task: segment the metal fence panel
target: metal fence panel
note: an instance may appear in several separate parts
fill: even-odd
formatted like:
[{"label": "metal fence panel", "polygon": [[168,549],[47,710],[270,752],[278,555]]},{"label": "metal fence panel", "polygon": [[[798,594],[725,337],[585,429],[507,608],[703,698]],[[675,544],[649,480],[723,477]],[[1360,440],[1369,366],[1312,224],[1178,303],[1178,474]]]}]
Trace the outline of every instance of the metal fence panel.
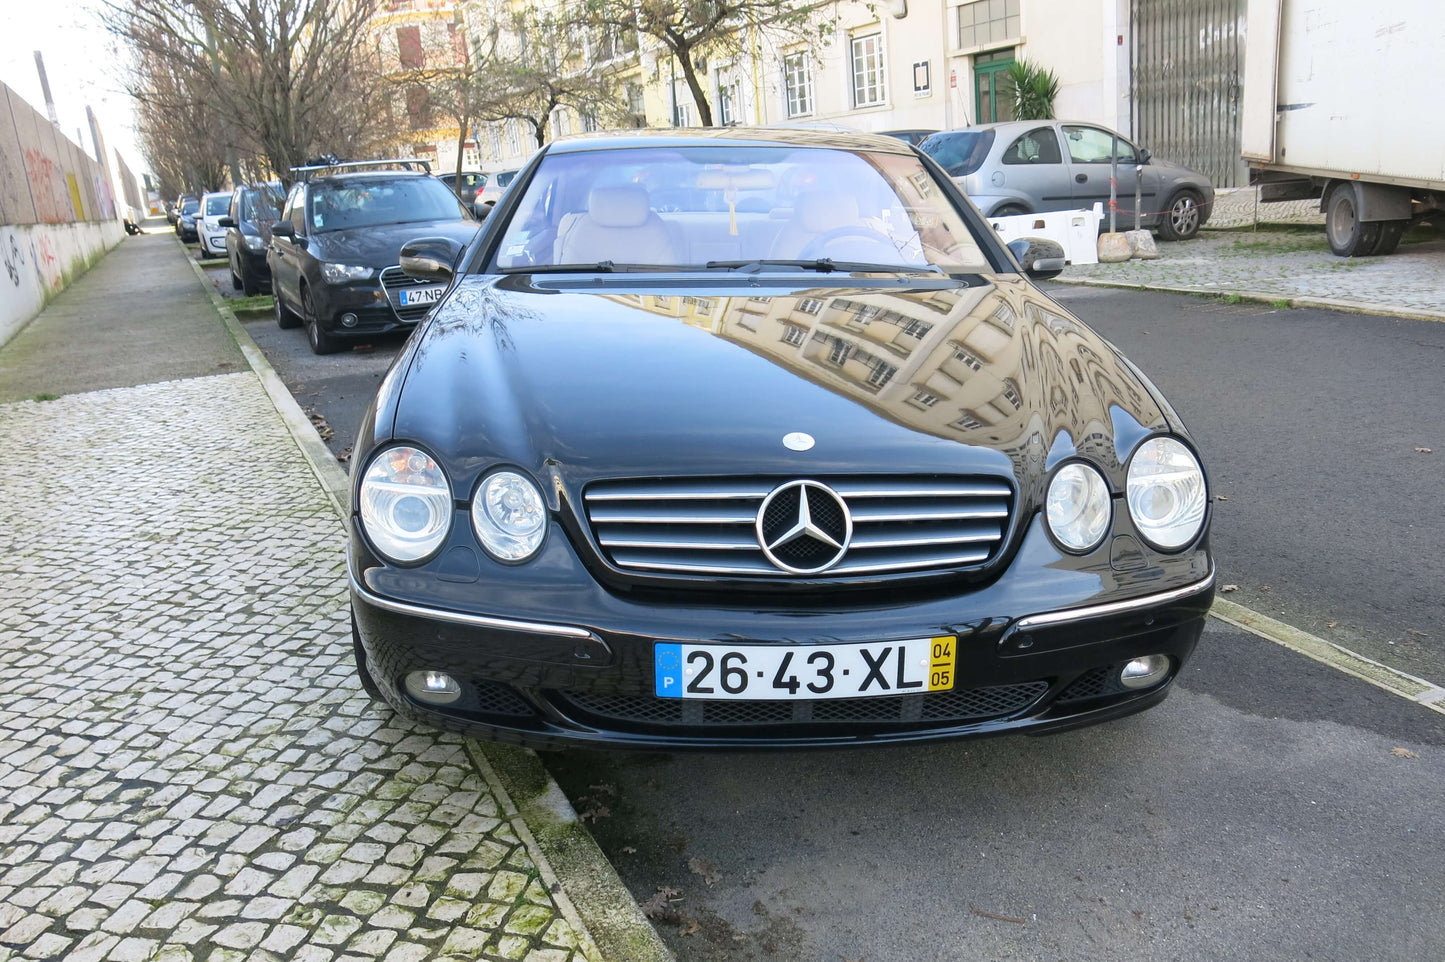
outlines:
[{"label": "metal fence panel", "polygon": [[1178,162],[1208,175],[1216,186],[1242,186],[1248,183],[1248,170],[1240,155],[1240,100],[1243,79],[1246,0],[1131,0],[1131,96],[1133,108],[1133,130],[1138,140],[1160,158]]}]

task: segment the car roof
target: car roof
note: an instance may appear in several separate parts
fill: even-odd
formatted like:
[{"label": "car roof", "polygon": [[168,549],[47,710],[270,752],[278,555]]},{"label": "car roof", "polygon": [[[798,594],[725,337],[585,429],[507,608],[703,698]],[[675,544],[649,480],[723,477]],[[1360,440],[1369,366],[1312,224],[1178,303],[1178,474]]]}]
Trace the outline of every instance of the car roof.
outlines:
[{"label": "car roof", "polygon": [[331,182],[364,181],[376,181],[400,178],[416,178],[435,179],[431,174],[420,171],[395,169],[397,170],[381,170],[346,172],[313,177],[304,181],[309,185],[313,185]]},{"label": "car roof", "polygon": [[722,142],[759,146],[788,146],[845,149],[865,149],[877,152],[912,154],[912,148],[898,139],[881,135],[838,131],[815,128],[745,127],[719,128],[664,128],[593,133],[560,139],[549,145],[549,152],[578,152],[629,147],[648,147],[717,146]]}]

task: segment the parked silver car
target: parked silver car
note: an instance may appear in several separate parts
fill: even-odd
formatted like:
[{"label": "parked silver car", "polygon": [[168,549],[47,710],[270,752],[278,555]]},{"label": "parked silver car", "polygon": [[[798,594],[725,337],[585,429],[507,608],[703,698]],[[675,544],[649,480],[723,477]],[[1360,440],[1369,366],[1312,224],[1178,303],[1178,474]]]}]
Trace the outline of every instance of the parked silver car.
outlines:
[{"label": "parked silver car", "polygon": [[1101,201],[1107,214],[1111,163],[1115,142],[1118,149],[1118,220],[1120,229],[1133,228],[1136,181],[1141,188],[1142,226],[1157,229],[1161,237],[1170,241],[1192,238],[1209,217],[1215,193],[1208,177],[1187,168],[1161,160],[1106,127],[1085,123],[1034,120],[989,124],[935,134],[920,145],[957,183],[986,216],[1002,216],[1090,207]]}]

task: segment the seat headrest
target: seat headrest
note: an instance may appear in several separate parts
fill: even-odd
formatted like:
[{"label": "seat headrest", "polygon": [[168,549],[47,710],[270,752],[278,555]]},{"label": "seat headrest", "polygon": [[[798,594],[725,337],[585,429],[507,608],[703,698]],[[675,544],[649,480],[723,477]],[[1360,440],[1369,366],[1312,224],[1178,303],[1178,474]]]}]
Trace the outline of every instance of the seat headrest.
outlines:
[{"label": "seat headrest", "polygon": [[588,215],[599,226],[610,228],[630,228],[640,226],[646,222],[651,213],[649,192],[643,187],[634,185],[623,185],[611,187],[597,187],[592,189],[589,196]]},{"label": "seat headrest", "polygon": [[834,191],[813,190],[801,193],[797,198],[796,217],[800,227],[811,233],[823,233],[847,226],[856,226],[860,223],[858,203],[855,195]]}]

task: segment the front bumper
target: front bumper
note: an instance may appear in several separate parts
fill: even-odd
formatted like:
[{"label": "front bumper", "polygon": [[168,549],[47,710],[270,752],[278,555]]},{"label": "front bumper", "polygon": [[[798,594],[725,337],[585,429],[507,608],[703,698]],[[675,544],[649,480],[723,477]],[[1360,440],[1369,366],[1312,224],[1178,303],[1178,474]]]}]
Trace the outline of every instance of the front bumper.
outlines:
[{"label": "front bumper", "polygon": [[[323,330],[340,337],[356,337],[411,330],[417,321],[403,319],[396,312],[379,282],[373,279],[342,284],[317,283],[312,289],[319,322]],[[346,314],[353,314],[357,321],[351,326],[343,325],[341,318]]]},{"label": "front bumper", "polygon": [[[1092,724],[1140,711],[1162,701],[1201,635],[1214,592],[1214,572],[1203,547],[1187,563],[1174,566],[1169,586],[1111,598],[1010,616],[1008,594],[988,587],[963,598],[910,606],[763,613],[722,607],[621,604],[569,623],[478,613],[400,600],[380,589],[389,579],[367,577],[379,568],[351,573],[352,604],[358,635],[372,675],[389,703],[402,715],[492,740],[519,742],[541,748],[582,745],[634,748],[772,748],[882,744],[1019,732],[1039,734]],[[724,646],[729,642],[796,644],[874,642],[941,635],[958,637],[957,686],[953,692],[812,701],[709,701],[655,698],[653,647],[658,640]],[[443,708],[423,704],[406,693],[402,681],[409,671],[443,670],[463,683],[462,699]],[[1153,653],[1170,656],[1170,674],[1151,689],[1127,690],[1117,682],[1120,667],[1129,660]],[[998,598],[999,614],[981,614],[992,595]],[[657,608],[652,623],[639,610]]]}]

